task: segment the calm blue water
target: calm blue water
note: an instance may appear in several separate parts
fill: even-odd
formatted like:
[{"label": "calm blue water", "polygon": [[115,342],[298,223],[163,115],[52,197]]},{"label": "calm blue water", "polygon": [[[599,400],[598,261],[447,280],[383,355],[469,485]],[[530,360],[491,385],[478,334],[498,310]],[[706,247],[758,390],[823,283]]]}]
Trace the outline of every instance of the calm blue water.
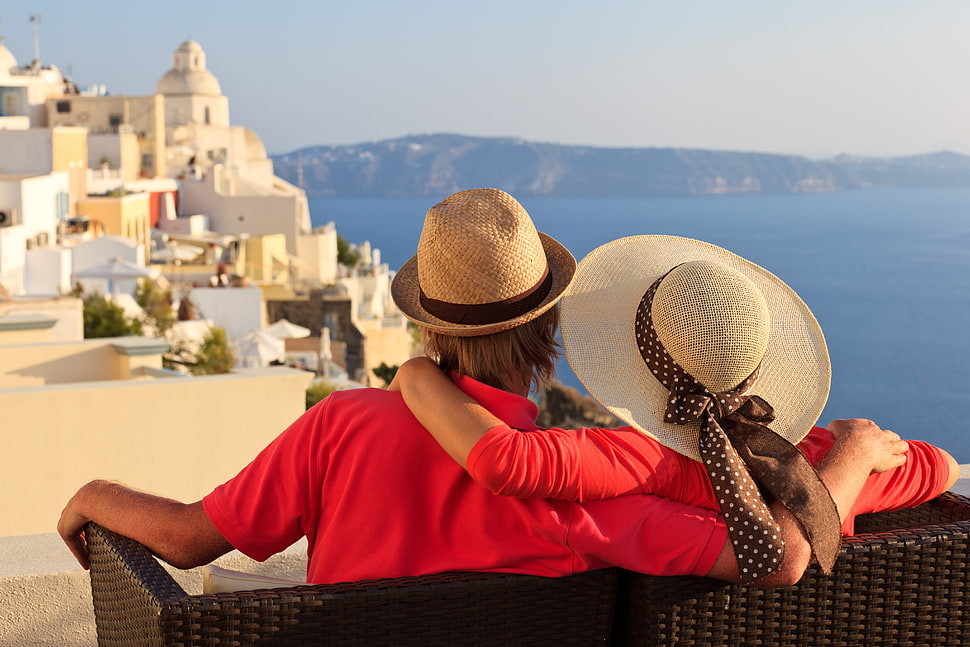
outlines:
[{"label": "calm blue water", "polygon": [[[728,249],[772,271],[794,288],[812,309],[826,335],[833,366],[832,392],[820,424],[839,417],[867,417],[910,438],[922,438],[946,448],[962,463],[970,463],[970,430],[964,419],[970,405],[970,190],[866,190],[828,194],[609,199],[525,198],[521,201],[540,229],[564,243],[578,259],[601,244],[623,236],[642,234],[670,234],[702,239]],[[415,251],[425,212],[436,199],[370,199],[324,198],[309,201],[314,225],[333,220],[340,234],[351,242],[370,241],[392,268],[398,267]],[[583,389],[564,361],[558,369],[561,381]]]}]

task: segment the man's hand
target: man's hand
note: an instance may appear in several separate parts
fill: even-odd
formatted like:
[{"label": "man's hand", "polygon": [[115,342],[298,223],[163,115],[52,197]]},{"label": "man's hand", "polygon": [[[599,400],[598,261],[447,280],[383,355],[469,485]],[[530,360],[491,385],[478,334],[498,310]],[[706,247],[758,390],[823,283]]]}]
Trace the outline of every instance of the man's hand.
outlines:
[{"label": "man's hand", "polygon": [[90,520],[141,543],[153,553],[172,565],[184,569],[202,565],[230,551],[233,547],[218,531],[206,515],[201,502],[187,504],[174,500],[138,491],[118,483],[98,479],[81,487],[64,508],[57,526],[58,532],[82,567],[89,568],[89,560],[83,527]]},{"label": "man's hand", "polygon": [[84,525],[91,520],[79,513],[76,499],[77,493],[67,504],[62,513],[57,525],[57,531],[79,563],[86,571],[89,567],[89,561],[87,547],[83,533]]},{"label": "man's hand", "polygon": [[885,472],[896,468],[906,463],[906,453],[909,448],[908,443],[900,438],[895,432],[882,429],[871,420],[863,419],[838,419],[829,424],[828,429],[836,440],[840,450],[846,452],[856,460],[869,463],[871,472]]}]

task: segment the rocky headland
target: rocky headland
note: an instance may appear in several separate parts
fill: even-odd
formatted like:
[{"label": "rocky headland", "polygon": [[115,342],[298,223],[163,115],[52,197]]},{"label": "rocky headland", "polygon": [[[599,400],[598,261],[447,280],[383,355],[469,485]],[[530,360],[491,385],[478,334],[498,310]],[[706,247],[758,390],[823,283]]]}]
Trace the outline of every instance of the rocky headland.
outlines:
[{"label": "rocky headland", "polygon": [[878,158],[843,155],[821,161],[795,155],[674,148],[614,148],[540,143],[511,138],[486,138],[447,134],[429,134],[343,146],[312,146],[272,157],[276,174],[288,181],[303,187],[309,196],[410,197],[442,196],[471,187],[497,186],[518,196],[620,197],[631,196],[817,192],[890,187],[970,187],[970,157],[946,151],[906,157]]}]

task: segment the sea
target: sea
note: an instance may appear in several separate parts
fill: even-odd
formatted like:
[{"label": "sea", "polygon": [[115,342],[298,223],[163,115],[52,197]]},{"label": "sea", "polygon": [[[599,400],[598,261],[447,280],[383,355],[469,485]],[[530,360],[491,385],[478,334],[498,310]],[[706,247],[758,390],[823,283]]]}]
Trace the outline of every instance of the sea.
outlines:
[{"label": "sea", "polygon": [[[830,397],[818,424],[824,425],[834,418],[867,417],[907,438],[927,440],[948,450],[963,465],[970,461],[970,188],[966,189],[881,189],[809,194],[591,198],[519,197],[539,229],[564,243],[579,260],[595,247],[620,237],[643,234],[667,234],[700,239],[725,248],[764,267],[790,285],[812,309],[825,334],[833,369]],[[441,198],[310,198],[313,225],[334,221],[339,234],[353,244],[367,241],[380,252],[380,260],[395,270],[415,252],[426,210]],[[558,380],[587,393],[564,359],[558,366]]]}]

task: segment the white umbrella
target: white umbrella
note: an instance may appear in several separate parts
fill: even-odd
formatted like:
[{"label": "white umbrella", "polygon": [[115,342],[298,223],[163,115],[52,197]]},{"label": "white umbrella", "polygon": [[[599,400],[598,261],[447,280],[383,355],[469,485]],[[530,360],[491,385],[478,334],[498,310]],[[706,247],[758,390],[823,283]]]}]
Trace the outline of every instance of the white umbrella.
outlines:
[{"label": "white umbrella", "polygon": [[178,262],[189,261],[194,259],[204,252],[203,250],[195,246],[181,246],[175,243],[171,243],[166,247],[153,253],[151,259],[167,262]]},{"label": "white umbrella", "polygon": [[236,342],[236,350],[240,358],[257,360],[259,365],[282,359],[285,353],[285,346],[283,340],[262,330],[253,330],[245,335]]},{"label": "white umbrella", "polygon": [[264,331],[280,339],[293,338],[304,338],[309,336],[311,332],[310,329],[293,323],[284,318],[277,321],[271,325],[264,329]]},{"label": "white umbrella", "polygon": [[147,268],[119,257],[116,257],[108,262],[93,266],[74,272],[76,278],[133,279],[152,276],[154,272]]},{"label": "white umbrella", "polygon": [[116,256],[110,261],[74,272],[74,278],[79,279],[93,278],[108,280],[108,292],[113,293],[114,280],[129,280],[155,276],[158,272]]}]

